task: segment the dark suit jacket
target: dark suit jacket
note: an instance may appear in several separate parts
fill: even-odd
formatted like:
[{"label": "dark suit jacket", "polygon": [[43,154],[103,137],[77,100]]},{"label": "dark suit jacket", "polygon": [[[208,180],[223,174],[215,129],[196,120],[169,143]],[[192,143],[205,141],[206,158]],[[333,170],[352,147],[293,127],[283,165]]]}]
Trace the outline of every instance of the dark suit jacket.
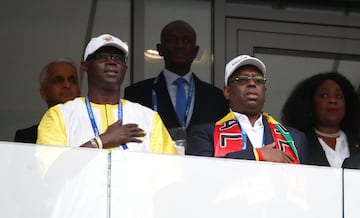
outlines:
[{"label": "dark suit jacket", "polygon": [[22,129],[16,131],[14,141],[17,142],[32,143],[36,143],[37,138],[37,134],[38,124],[37,124],[28,128]]},{"label": "dark suit jacket", "polygon": [[[215,123],[209,123],[191,127],[188,132],[188,142],[186,152],[186,154],[190,155],[214,157],[214,133]],[[303,163],[306,158],[307,151],[307,143],[305,134],[295,129],[288,127],[286,127],[292,136],[299,155],[300,163]],[[254,160],[256,159],[253,152],[253,148],[250,139],[248,145],[245,150],[230,153],[225,156],[228,158]],[[270,144],[274,142],[270,129],[265,118],[263,118],[265,139],[265,144]]]},{"label": "dark suit jacket", "polygon": [[[154,89],[157,96],[158,108],[157,110],[165,125],[168,129],[177,127],[181,127],[177,117],[175,109],[172,104],[171,99],[166,84],[165,78],[162,71],[159,75],[157,83],[154,85],[154,78],[141,81],[125,88],[124,98],[131,101],[136,102],[153,109],[152,98],[152,90]],[[203,123],[214,122],[225,116],[229,111],[228,101],[225,99],[222,91],[218,88],[202,81],[193,74],[195,83],[195,101],[191,119],[188,127]]]},{"label": "dark suit jacket", "polygon": [[[308,150],[309,154],[308,155],[309,159],[308,159],[306,164],[316,165],[321,166],[330,166],[330,165],[326,157],[325,151],[323,149],[316,135],[315,131],[311,128],[306,134],[309,146]],[[360,140],[357,136],[346,131],[345,133],[347,137],[349,146],[350,156],[351,157],[356,155],[360,155]]]}]

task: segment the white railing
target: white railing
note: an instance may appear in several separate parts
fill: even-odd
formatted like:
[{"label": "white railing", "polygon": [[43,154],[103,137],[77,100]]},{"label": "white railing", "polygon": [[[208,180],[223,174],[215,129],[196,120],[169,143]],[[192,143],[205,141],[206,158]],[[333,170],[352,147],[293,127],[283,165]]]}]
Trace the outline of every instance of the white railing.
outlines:
[{"label": "white railing", "polygon": [[0,142],[0,218],[21,218],[25,217],[48,218],[123,218],[197,218],[201,217],[212,218],[252,217],[271,218],[317,218],[321,217],[334,218],[360,218],[358,207],[358,196],[360,196],[360,170],[344,170],[336,168],[281,164],[250,161],[186,156],[162,155],[117,151],[113,151],[110,156],[107,151],[83,148],[79,149],[7,142]]}]

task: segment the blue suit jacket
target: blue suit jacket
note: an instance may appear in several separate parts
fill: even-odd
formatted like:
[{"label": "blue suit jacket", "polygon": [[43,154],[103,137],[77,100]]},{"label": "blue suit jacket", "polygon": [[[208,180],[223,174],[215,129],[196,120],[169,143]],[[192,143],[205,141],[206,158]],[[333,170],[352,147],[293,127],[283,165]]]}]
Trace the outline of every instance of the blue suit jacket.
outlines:
[{"label": "blue suit jacket", "polygon": [[[155,78],[144,80],[125,88],[124,98],[131,101],[136,102],[153,109],[152,96],[152,90],[154,89],[157,96],[158,108],[157,110],[164,123],[167,128],[175,128],[181,126],[179,122],[168,91],[165,78],[163,72],[161,72],[158,77],[158,81],[155,85],[154,82]],[[188,127],[204,123],[215,122],[224,116],[229,112],[229,108],[227,100],[225,99],[222,91],[218,88],[202,81],[194,74],[195,90],[195,101],[191,119]]]},{"label": "blue suit jacket", "polygon": [[[186,150],[186,154],[191,155],[203,156],[214,157],[214,133],[215,123],[207,123],[209,124],[198,125],[193,127],[189,129],[188,134],[188,142]],[[295,129],[290,127],[286,127],[292,136],[299,155],[300,163],[306,162],[307,156],[307,142],[305,134]],[[254,160],[255,160],[252,143],[249,141],[248,145],[246,149],[230,153],[225,156],[228,158]],[[263,118],[264,129],[265,139],[265,144],[270,144],[274,142],[270,129],[266,120]]]}]

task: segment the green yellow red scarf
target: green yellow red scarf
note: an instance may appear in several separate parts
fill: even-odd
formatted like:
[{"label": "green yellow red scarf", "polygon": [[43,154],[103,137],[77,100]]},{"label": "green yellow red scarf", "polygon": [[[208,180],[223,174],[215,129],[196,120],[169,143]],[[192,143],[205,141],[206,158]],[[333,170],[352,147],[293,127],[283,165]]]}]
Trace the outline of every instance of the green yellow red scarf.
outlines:
[{"label": "green yellow red scarf", "polygon": [[[214,157],[224,157],[226,154],[244,149],[243,147],[242,133],[240,127],[240,125],[235,117],[234,113],[230,112],[224,117],[220,120],[216,122],[214,132]],[[263,113],[263,117],[265,118],[268,123],[270,130],[274,140],[276,149],[283,151],[288,154],[289,154],[295,158],[293,162],[295,164],[299,164],[299,159],[297,150],[294,144],[294,141],[291,135],[287,129],[272,117],[266,113]],[[262,155],[259,149],[254,149],[254,155],[257,160],[262,160]]]}]

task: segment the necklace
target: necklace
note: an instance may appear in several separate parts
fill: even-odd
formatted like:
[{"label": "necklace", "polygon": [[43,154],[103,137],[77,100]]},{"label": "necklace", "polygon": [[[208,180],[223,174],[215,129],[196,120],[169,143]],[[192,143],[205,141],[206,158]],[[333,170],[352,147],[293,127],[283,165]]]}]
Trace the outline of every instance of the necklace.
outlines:
[{"label": "necklace", "polygon": [[340,136],[341,132],[340,130],[334,133],[325,133],[320,131],[315,128],[314,127],[315,133],[319,136],[321,136],[331,138],[336,138]]}]

